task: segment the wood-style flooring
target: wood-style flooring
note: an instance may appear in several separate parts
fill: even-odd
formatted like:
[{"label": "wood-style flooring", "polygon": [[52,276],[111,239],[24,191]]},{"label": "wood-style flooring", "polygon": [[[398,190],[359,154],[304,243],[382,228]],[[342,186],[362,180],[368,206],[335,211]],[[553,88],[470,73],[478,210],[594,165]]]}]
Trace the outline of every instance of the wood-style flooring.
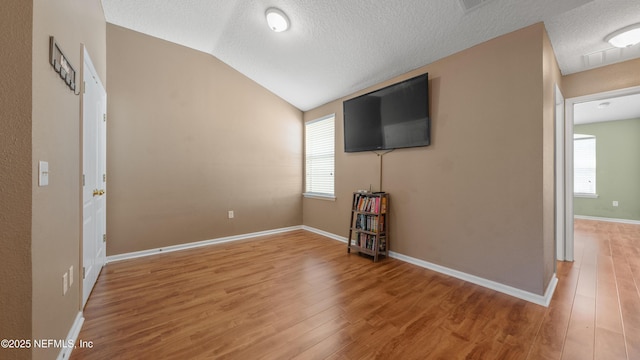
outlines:
[{"label": "wood-style flooring", "polygon": [[394,259],[384,259],[378,264],[356,254],[347,254],[345,244],[302,230],[260,238],[111,263],[104,268],[84,311],[85,321],[78,339],[93,342],[93,348],[75,349],[70,359],[457,359],[640,359],[640,226],[592,221],[576,220],[575,263],[558,263],[558,286],[550,306],[546,308]]}]

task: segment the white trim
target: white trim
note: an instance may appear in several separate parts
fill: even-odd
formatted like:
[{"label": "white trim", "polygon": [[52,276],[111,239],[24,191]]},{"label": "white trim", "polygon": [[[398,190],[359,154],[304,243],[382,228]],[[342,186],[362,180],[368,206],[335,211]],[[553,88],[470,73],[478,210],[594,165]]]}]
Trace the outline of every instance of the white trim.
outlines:
[{"label": "white trim", "polygon": [[[544,295],[539,295],[493,281],[435,264],[429,262],[404,255],[396,252],[390,251],[388,256],[396,259],[440,273],[447,275],[496,291],[521,299],[543,306],[548,307],[556,287],[558,280],[556,274],[554,273],[548,285]],[[322,235],[332,239],[346,243],[347,241],[346,237],[339,236],[322,230],[303,225],[302,229]]]},{"label": "white trim", "polygon": [[[555,243],[556,247],[555,251],[556,260],[564,261],[566,252],[565,209],[565,134],[564,98],[558,85],[555,83],[555,104],[556,104],[554,116],[555,126],[555,131],[554,135],[555,139],[555,189],[554,193],[555,209]],[[556,269],[557,265],[553,267]]]},{"label": "white trim", "polygon": [[640,225],[640,220],[623,219],[611,218],[592,216],[574,215],[575,220],[576,219],[588,220],[601,221],[609,222],[622,223],[627,224]]},{"label": "white trim", "polygon": [[[544,296],[535,294],[509,286],[442,266],[394,252],[390,251],[388,256],[396,259],[469,282],[518,298],[537,304],[544,306],[548,306],[557,284],[557,278],[555,272],[545,292]],[[210,245],[253,238],[256,237],[292,231],[300,229],[315,233],[340,242],[347,243],[347,238],[309,226],[301,225],[290,227],[232,236],[172,246],[110,256],[107,257],[107,263],[129,259],[194,248]]]},{"label": "white trim", "polygon": [[574,220],[573,215],[574,209],[573,205],[574,197],[574,148],[573,133],[574,119],[573,115],[574,111],[574,102],[570,99],[565,99],[565,128],[564,132],[565,140],[565,160],[564,164],[565,184],[564,190],[565,200],[564,214],[565,236],[564,261],[574,261]]},{"label": "white trim", "polygon": [[67,346],[67,344],[76,344],[81,329],[84,322],[83,314],[80,310],[77,314],[73,324],[69,331],[66,339],[65,344],[61,349],[56,359],[61,360],[69,359],[74,347],[72,346]]},{"label": "white trim", "polygon": [[303,231],[304,230],[318,234],[344,243],[346,244],[347,242],[347,238],[315,228],[304,225],[302,227]]},{"label": "white trim", "polygon": [[330,194],[326,194],[309,192],[306,192],[301,195],[306,198],[317,199],[331,201],[335,201],[336,199],[335,195]]},{"label": "white trim", "polygon": [[555,272],[553,275],[544,295],[539,295],[493,281],[442,266],[391,251],[389,256],[430,270],[432,270],[447,275],[493,290],[518,298],[543,306],[548,307],[557,284],[557,278]]},{"label": "white trim", "polygon": [[574,197],[579,198],[598,198],[599,196],[598,194],[592,193],[574,193]]},{"label": "white trim", "polygon": [[165,247],[151,249],[115,255],[107,256],[106,262],[108,263],[148,256],[164,253],[189,249],[216,244],[228,242],[248,239],[256,237],[281,233],[302,229],[301,225],[289,227],[244,234],[236,235],[225,237],[208,240],[193,242]]}]

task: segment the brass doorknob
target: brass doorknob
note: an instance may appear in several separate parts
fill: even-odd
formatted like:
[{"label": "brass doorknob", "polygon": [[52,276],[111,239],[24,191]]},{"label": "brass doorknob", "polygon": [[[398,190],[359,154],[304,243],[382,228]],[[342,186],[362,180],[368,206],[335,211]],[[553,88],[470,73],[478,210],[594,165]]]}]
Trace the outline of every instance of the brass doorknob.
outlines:
[{"label": "brass doorknob", "polygon": [[103,189],[97,190],[99,189],[95,189],[93,190],[93,194],[94,198],[96,196],[100,196],[105,194],[105,190]]}]

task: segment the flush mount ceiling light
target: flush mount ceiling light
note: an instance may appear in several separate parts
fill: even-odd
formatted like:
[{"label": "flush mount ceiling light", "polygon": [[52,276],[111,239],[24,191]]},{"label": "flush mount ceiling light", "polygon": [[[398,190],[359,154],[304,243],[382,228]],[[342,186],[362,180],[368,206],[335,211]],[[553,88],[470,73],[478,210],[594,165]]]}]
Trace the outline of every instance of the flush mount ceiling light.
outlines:
[{"label": "flush mount ceiling light", "polygon": [[640,43],[640,23],[631,25],[616,31],[605,37],[605,41],[609,42],[612,45],[619,48],[624,48],[632,46]]},{"label": "flush mount ceiling light", "polygon": [[279,9],[275,8],[268,8],[265,13],[267,22],[270,29],[276,32],[280,32],[284,31],[288,29],[290,24],[289,20],[285,13]]}]

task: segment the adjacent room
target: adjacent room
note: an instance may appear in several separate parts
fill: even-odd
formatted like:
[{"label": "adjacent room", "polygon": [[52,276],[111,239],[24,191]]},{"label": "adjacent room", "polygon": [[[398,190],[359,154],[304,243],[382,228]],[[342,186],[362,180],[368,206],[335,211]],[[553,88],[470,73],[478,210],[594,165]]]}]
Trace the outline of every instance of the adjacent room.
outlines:
[{"label": "adjacent room", "polygon": [[640,23],[640,4],[634,0],[486,0],[361,2],[100,0],[7,0],[0,24],[5,69],[2,83],[1,162],[0,333],[2,359],[368,359],[640,359],[640,141]]}]

